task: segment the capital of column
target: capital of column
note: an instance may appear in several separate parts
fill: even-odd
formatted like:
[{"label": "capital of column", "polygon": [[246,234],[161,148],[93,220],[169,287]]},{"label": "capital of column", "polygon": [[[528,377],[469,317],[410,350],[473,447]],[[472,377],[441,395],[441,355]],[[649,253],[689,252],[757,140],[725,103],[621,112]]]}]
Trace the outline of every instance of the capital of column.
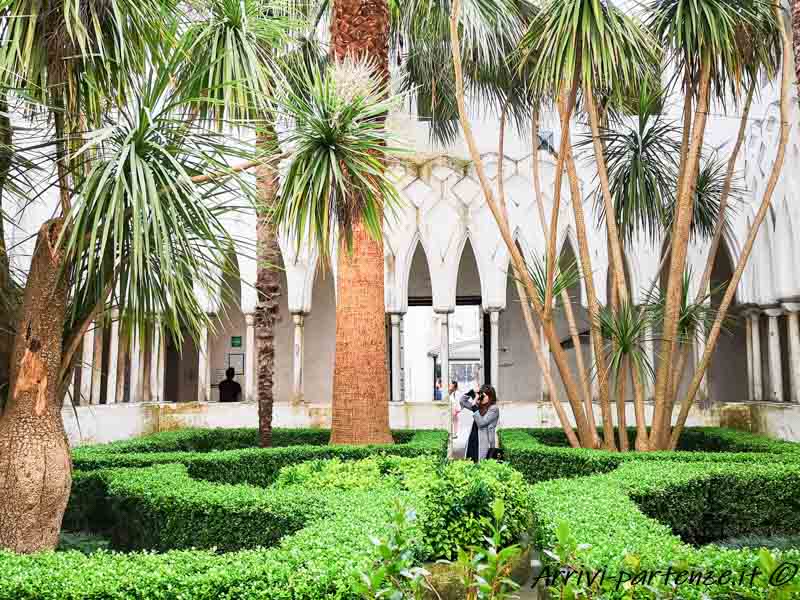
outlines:
[{"label": "capital of column", "polygon": [[499,323],[499,317],[500,311],[498,310],[490,310],[489,313],[490,319],[490,323],[493,325]]},{"label": "capital of column", "polygon": [[399,326],[401,321],[402,315],[402,313],[390,313],[390,320],[392,325],[395,326]]},{"label": "capital of column", "polygon": [[296,326],[300,326],[301,328],[304,324],[304,321],[305,313],[301,312],[293,312],[292,315],[293,321]]},{"label": "capital of column", "polygon": [[786,313],[796,313],[800,312],[800,302],[785,302],[780,305]]},{"label": "capital of column", "polygon": [[451,314],[455,312],[455,310],[450,308],[444,309],[438,309],[434,307],[432,311],[436,314],[443,315],[447,315]]},{"label": "capital of column", "polygon": [[245,320],[246,326],[250,327],[254,326],[255,322],[255,315],[252,313],[247,313],[243,316],[245,316]]},{"label": "capital of column", "polygon": [[773,318],[778,317],[783,315],[783,310],[780,306],[774,307],[769,307],[764,309],[763,312],[769,317]]}]

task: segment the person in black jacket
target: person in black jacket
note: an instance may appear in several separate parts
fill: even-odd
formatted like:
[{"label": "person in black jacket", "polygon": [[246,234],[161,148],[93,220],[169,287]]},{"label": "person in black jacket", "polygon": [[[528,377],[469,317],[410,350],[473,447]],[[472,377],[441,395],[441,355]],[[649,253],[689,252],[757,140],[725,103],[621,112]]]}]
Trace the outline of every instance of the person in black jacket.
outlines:
[{"label": "person in black jacket", "polygon": [[460,402],[461,406],[473,412],[473,424],[467,446],[466,457],[476,462],[486,459],[489,449],[495,446],[496,427],[499,417],[499,409],[496,404],[497,400],[496,393],[493,387],[489,385],[484,385],[476,390],[471,390],[462,396]]},{"label": "person in black jacket", "polygon": [[241,392],[241,385],[233,379],[235,375],[235,370],[231,367],[226,370],[226,379],[221,382],[218,386],[220,395],[220,402],[236,402],[240,400]]}]

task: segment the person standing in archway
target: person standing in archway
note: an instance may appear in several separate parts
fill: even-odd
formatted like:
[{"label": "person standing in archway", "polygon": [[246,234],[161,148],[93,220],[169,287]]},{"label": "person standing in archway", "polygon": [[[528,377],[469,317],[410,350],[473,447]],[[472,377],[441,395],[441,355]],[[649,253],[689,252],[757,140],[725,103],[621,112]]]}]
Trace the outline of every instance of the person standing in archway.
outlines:
[{"label": "person standing in archway", "polygon": [[241,385],[233,379],[235,375],[235,368],[229,367],[226,371],[226,379],[219,383],[218,387],[220,396],[220,402],[238,402],[241,398]]}]

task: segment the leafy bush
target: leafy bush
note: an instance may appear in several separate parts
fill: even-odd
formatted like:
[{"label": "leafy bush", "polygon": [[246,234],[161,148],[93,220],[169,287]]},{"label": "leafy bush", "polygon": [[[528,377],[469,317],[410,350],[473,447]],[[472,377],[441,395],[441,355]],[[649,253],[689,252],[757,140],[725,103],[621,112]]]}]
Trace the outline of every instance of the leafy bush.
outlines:
[{"label": "leafy bush", "polygon": [[410,459],[392,456],[378,456],[348,463],[339,460],[313,461],[283,468],[275,484],[280,487],[299,485],[309,489],[332,490],[372,489],[382,485],[414,493],[417,523],[423,534],[426,559],[453,558],[457,549],[482,544],[485,536],[491,534],[493,521],[492,504],[500,500],[505,507],[504,543],[512,543],[527,535],[530,529],[531,521],[528,505],[528,488],[520,474],[506,465],[492,461],[486,461],[477,465],[466,460],[440,465],[430,458]]},{"label": "leafy bush", "polygon": [[[257,428],[182,428],[104,444],[82,445],[74,451],[79,456],[95,454],[124,453],[176,452],[207,452],[259,447],[259,433]],[[272,432],[273,447],[300,446],[322,446],[329,444],[330,430],[319,428],[274,428]],[[395,444],[405,444],[422,431],[414,430],[394,430],[392,433]]]},{"label": "leafy bush", "polygon": [[431,457],[407,458],[388,455],[380,455],[361,460],[344,462],[337,458],[326,460],[313,460],[282,468],[273,486],[280,487],[301,485],[309,489],[325,489],[348,490],[359,489],[368,490],[380,485],[395,487],[399,489],[408,489],[405,480],[418,478],[427,479],[435,472],[435,459]]},{"label": "leafy bush", "polygon": [[[281,537],[299,530],[310,520],[327,515],[325,507],[330,501],[322,492],[312,489],[266,489],[243,485],[214,484],[190,479],[184,465],[159,465],[141,469],[121,469],[98,471],[82,478],[78,494],[89,489],[99,496],[90,502],[96,513],[89,514],[83,509],[81,515],[86,525],[110,538],[112,547],[119,550],[151,549],[160,551],[189,548],[214,548],[223,551],[274,545]],[[68,521],[77,521],[76,516],[69,515]]]},{"label": "leafy bush", "polygon": [[522,473],[530,484],[554,479],[579,477],[609,472],[628,462],[655,461],[737,463],[759,464],[764,462],[785,463],[800,463],[800,445],[743,432],[716,428],[688,428],[682,438],[682,450],[670,452],[618,452],[566,447],[561,444],[566,439],[561,429],[505,429],[498,432],[504,449],[506,462]]},{"label": "leafy bush", "polygon": [[[781,560],[798,561],[800,552],[792,551],[776,556],[748,550],[725,550],[712,545],[699,548],[688,545],[672,532],[687,533],[706,539],[717,533],[721,512],[727,531],[742,534],[751,528],[799,532],[798,502],[789,497],[800,481],[800,467],[796,465],[766,464],[762,465],[662,462],[629,462],[612,473],[576,479],[548,481],[534,486],[532,492],[537,541],[543,548],[551,548],[561,567],[593,570],[608,569],[602,590],[596,586],[589,598],[652,597],[679,597],[685,600],[705,598],[768,598],[777,588],[768,584],[770,572],[755,577],[751,587],[750,576],[754,567],[763,568],[768,563],[775,569]],[[719,575],[727,570],[736,574],[727,581],[712,580],[709,586],[686,584],[677,589],[678,596],[663,583],[663,574],[667,570]],[[581,591],[575,579],[565,583],[563,579],[555,586],[568,597]],[[633,581],[640,576],[636,596],[628,585],[615,589],[621,578]],[[662,574],[651,579],[645,575],[658,570]],[[740,582],[741,573],[748,575]]]},{"label": "leafy bush", "polygon": [[446,454],[447,442],[447,433],[440,431],[417,431],[407,438],[408,442],[389,445],[361,446],[316,446],[306,445],[266,448],[248,448],[215,452],[170,451],[128,452],[119,450],[124,444],[81,447],[73,450],[73,465],[77,470],[88,471],[99,469],[131,467],[146,467],[159,464],[179,463],[185,465],[193,478],[232,484],[244,483],[266,487],[274,481],[281,468],[310,460],[338,458],[342,460],[359,460],[381,453],[409,457],[433,455],[443,458]]}]

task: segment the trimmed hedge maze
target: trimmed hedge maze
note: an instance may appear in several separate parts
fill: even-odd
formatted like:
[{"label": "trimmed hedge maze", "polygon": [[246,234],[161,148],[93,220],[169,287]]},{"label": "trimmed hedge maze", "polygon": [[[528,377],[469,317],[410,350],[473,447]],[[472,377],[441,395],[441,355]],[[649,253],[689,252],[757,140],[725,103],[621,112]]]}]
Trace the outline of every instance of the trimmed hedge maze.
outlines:
[{"label": "trimmed hedge maze", "polygon": [[110,538],[112,548],[133,553],[96,552],[87,556],[75,551],[22,556],[0,552],[0,600],[177,599],[281,600],[356,599],[353,587],[358,571],[374,563],[378,552],[370,539],[387,535],[397,506],[413,509],[419,515],[415,527],[415,553],[420,561],[452,556],[458,545],[481,544],[491,517],[490,503],[496,498],[504,499],[508,516],[507,542],[519,538],[531,529],[530,490],[519,473],[504,464],[445,463],[446,432],[396,432],[397,445],[363,447],[330,447],[307,444],[312,439],[323,444],[327,437],[319,433],[286,434],[301,445],[270,449],[244,448],[213,451],[214,443],[229,448],[250,443],[247,432],[213,432],[201,430],[166,434],[123,443],[75,449],[75,480],[65,525],[95,531]]},{"label": "trimmed hedge maze", "polygon": [[[611,452],[600,450],[576,449],[569,447],[562,429],[506,429],[499,432],[507,463],[523,474],[527,481],[532,484],[553,479],[578,477],[613,471],[622,465],[631,462],[667,461],[671,462],[736,463],[762,464],[766,462],[800,464],[800,445],[780,440],[776,440],[749,433],[720,428],[700,427],[685,429],[678,450],[673,452]],[[629,429],[632,448],[635,430]]]},{"label": "trimmed hedge maze", "polygon": [[[434,431],[395,431],[395,444],[365,447],[328,446],[328,430],[275,430],[273,448],[258,449],[256,430],[183,430],[74,451],[74,483],[64,528],[98,533],[110,541],[112,552],[100,551],[87,555],[74,551],[19,556],[0,552],[0,600],[356,600],[354,585],[358,572],[374,564],[378,551],[370,539],[388,536],[397,507],[413,509],[417,517],[411,533],[418,562],[453,557],[457,548],[482,543],[491,519],[491,501],[500,497],[506,508],[506,542],[533,539],[538,548],[549,551],[546,576],[565,566],[585,574],[582,578],[554,579],[555,597],[606,600],[665,598],[679,600],[800,598],[800,588],[773,585],[769,578],[781,564],[800,564],[800,551],[773,552],[715,547],[713,542],[744,535],[790,535],[800,533],[800,445],[717,428],[689,428],[677,453],[614,453],[569,448],[561,430],[503,430],[500,435],[507,463],[446,462],[447,433]],[[605,578],[588,578],[606,569]]]},{"label": "trimmed hedge maze", "polygon": [[[751,549],[730,550],[711,545],[697,545],[748,533],[768,534],[800,533],[800,465],[764,464],[632,461],[605,475],[549,481],[533,486],[533,510],[536,520],[537,543],[546,548],[554,548],[556,557],[542,574],[542,580],[552,577],[559,567],[568,567],[574,573],[565,583],[564,574],[548,581],[566,597],[619,598],[679,598],[683,600],[792,598],[800,597],[800,551],[790,550],[778,555]],[[792,585],[778,585],[791,575]]]}]

